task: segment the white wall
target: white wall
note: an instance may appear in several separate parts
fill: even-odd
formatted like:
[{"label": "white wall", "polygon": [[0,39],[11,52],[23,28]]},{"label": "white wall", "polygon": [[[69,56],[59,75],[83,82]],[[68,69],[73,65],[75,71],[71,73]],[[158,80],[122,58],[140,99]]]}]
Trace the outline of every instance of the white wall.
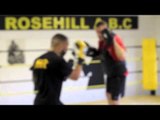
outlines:
[{"label": "white wall", "polygon": [[[82,39],[80,40],[85,40],[95,47],[97,47],[98,38],[93,30],[79,30],[81,31],[75,30],[77,31],[71,30],[67,31],[65,30],[57,31],[59,30],[55,30],[49,31],[46,30],[42,31],[0,31],[0,50],[7,50],[10,40],[17,40],[17,42],[25,41],[22,44],[22,49],[48,49],[50,45],[50,40],[53,35],[57,33],[62,33],[68,36],[68,37],[70,41],[70,47],[72,47],[75,40]],[[116,33],[120,35],[127,47],[128,46],[141,45],[143,37],[144,38],[155,38],[160,39],[160,33],[159,35],[160,27],[160,16],[139,16],[139,29],[137,30],[115,30]],[[74,82],[70,81],[64,83],[64,87],[62,93],[61,99],[66,103],[78,102],[95,100],[98,99],[105,99],[105,94],[104,96],[105,90],[103,89],[93,90],[89,90],[87,91],[86,89],[77,91],[71,91],[66,94],[65,87],[78,85],[79,86],[86,86],[88,80],[82,79],[82,80],[78,82]],[[0,70],[0,81],[13,80],[26,80],[31,79],[31,72],[28,70],[29,66],[23,67],[25,66],[21,67],[2,67]],[[140,81],[142,78],[141,74],[135,74],[130,74],[127,79],[127,84],[126,95],[135,95],[144,93],[141,87]],[[41,54],[45,52],[46,51],[41,51],[43,52],[26,52],[25,54],[26,60],[26,64],[32,64],[34,59],[40,55]],[[136,49],[128,49],[127,52],[127,59],[137,58],[142,56],[141,51],[142,50],[138,48]],[[143,70],[142,69],[142,64],[141,62],[137,62],[129,61],[128,59],[128,66],[127,64],[129,71]],[[0,65],[7,65],[7,54],[5,53],[0,53],[0,58],[1,60]],[[7,84],[0,84],[1,92],[5,92],[7,90],[11,90],[13,93],[14,89],[6,87],[11,85]],[[14,84],[15,87],[19,85],[19,91],[24,90],[26,90],[23,84],[17,83],[19,84]],[[29,101],[25,101],[21,103],[25,104],[32,104],[33,98],[35,97],[31,96],[33,97],[28,97]],[[0,97],[1,101],[0,101],[3,105],[10,97]],[[8,104],[17,103],[23,98],[23,95],[21,95],[22,98],[20,99],[17,98],[14,102],[12,101],[8,102]],[[33,87],[30,82],[25,84],[26,86],[28,83],[28,90],[32,91]],[[132,85],[128,84],[132,83],[136,83]],[[72,96],[72,99],[70,99],[70,96]],[[86,81],[84,82],[81,81]]]}]

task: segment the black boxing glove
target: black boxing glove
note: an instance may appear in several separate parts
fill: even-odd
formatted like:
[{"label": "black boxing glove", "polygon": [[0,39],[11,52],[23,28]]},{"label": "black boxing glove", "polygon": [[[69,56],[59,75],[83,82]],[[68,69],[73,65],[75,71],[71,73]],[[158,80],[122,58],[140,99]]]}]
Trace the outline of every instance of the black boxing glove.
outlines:
[{"label": "black boxing glove", "polygon": [[99,55],[100,55],[100,53],[96,48],[90,47],[89,47],[87,52],[86,55],[90,57],[95,57]]},{"label": "black boxing glove", "polygon": [[92,47],[86,42],[85,42],[88,48],[86,52],[86,55],[90,57],[95,57],[99,55],[100,53],[96,48]]},{"label": "black boxing glove", "polygon": [[69,67],[72,68],[74,64],[74,60],[72,59],[71,58],[68,62]]},{"label": "black boxing glove", "polygon": [[109,46],[113,45],[113,41],[114,37],[115,34],[107,29],[105,29],[101,32],[102,34],[102,35],[106,41],[106,44]]}]

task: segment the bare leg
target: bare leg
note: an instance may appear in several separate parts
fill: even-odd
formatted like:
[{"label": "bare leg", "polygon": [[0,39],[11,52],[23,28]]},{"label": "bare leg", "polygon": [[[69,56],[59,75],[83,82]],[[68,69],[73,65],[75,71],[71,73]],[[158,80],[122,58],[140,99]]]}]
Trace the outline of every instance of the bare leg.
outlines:
[{"label": "bare leg", "polygon": [[107,99],[108,99],[108,103],[110,106],[112,102],[111,95],[110,93],[106,93]]},{"label": "bare leg", "polygon": [[111,105],[119,105],[119,100],[111,100]]}]

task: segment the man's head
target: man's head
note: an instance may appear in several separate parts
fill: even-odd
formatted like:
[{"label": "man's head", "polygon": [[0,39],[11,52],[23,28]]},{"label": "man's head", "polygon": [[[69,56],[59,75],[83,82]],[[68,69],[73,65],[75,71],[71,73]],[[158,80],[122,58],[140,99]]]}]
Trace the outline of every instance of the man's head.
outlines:
[{"label": "man's head", "polygon": [[68,39],[65,35],[61,34],[57,34],[53,36],[51,43],[51,48],[56,51],[59,55],[63,56],[66,52],[68,48]]},{"label": "man's head", "polygon": [[96,30],[97,34],[100,39],[103,39],[102,35],[102,31],[105,29],[107,29],[107,23],[105,21],[101,21],[97,23],[96,26]]},{"label": "man's head", "polygon": [[13,40],[12,39],[11,44],[15,44],[15,41]]}]

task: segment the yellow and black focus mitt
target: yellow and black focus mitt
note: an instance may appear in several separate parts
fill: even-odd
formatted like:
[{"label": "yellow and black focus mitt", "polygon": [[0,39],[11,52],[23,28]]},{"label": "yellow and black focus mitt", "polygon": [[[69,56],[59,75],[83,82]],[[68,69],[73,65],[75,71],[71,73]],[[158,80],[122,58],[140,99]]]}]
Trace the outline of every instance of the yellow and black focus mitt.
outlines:
[{"label": "yellow and black focus mitt", "polygon": [[87,44],[83,41],[81,40],[77,40],[75,43],[75,45],[77,49],[76,55],[78,58],[78,64],[81,64],[79,65],[83,64],[84,60],[86,56],[86,52],[88,47],[87,48]]}]

